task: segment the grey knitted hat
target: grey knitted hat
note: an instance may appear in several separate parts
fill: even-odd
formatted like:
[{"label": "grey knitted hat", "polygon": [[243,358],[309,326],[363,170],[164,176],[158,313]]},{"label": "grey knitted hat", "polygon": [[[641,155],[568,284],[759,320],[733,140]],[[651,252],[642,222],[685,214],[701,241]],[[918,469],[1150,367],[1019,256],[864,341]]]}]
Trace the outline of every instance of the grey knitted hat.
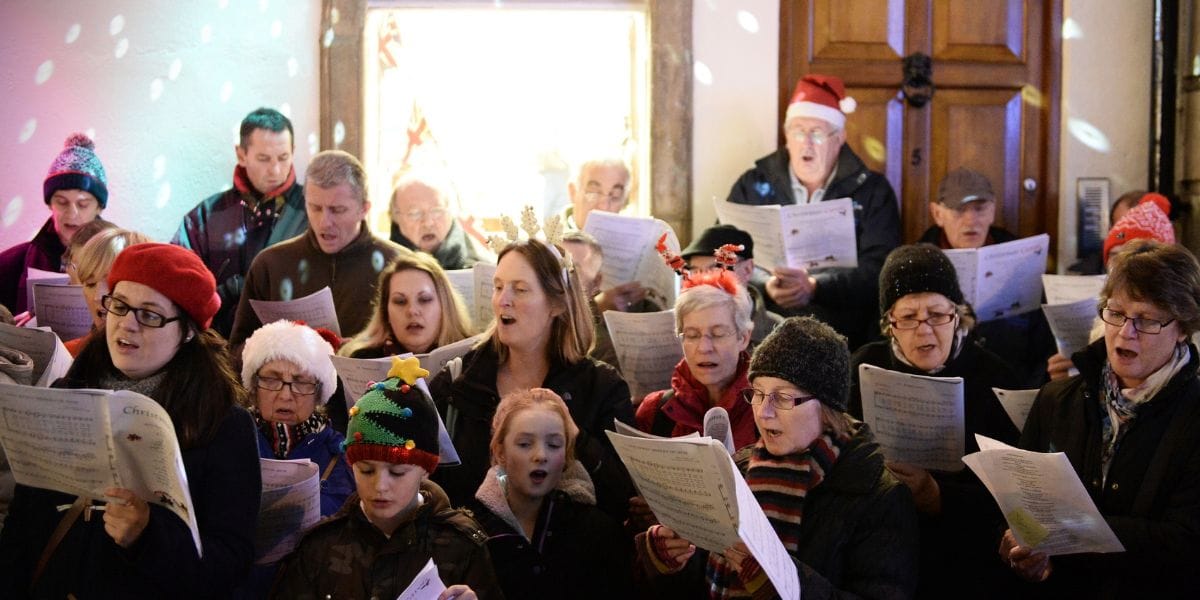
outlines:
[{"label": "grey knitted hat", "polygon": [[751,381],[758,377],[767,376],[780,378],[815,396],[824,404],[839,411],[846,411],[850,381],[849,354],[846,339],[826,324],[811,317],[793,317],[785,321],[757,346],[750,363],[748,376]]},{"label": "grey knitted hat", "polygon": [[886,314],[897,301],[908,294],[929,292],[941,294],[954,303],[960,305],[965,303],[954,266],[942,250],[930,244],[916,244],[898,247],[889,254],[880,272],[879,287],[880,314]]}]

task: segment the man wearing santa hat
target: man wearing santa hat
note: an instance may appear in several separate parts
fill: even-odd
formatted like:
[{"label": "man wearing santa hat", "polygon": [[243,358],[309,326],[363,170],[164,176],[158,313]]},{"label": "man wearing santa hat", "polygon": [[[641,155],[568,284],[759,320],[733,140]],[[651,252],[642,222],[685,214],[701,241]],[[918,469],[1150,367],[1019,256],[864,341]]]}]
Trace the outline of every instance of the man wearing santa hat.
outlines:
[{"label": "man wearing santa hat", "polygon": [[899,210],[895,194],[884,175],[871,171],[845,143],[845,115],[854,111],[855,100],[847,96],[843,82],[837,77],[809,73],[798,82],[783,123],[786,146],[759,160],[735,182],[728,199],[732,203],[759,205],[805,204],[849,197],[853,201],[858,257],[857,268],[827,268],[811,272],[801,267],[777,266],[769,275],[758,275],[752,283],[762,289],[771,302],[769,308],[784,315],[810,314],[824,320],[848,338],[852,349],[879,335],[877,278],[888,253],[901,243]]}]

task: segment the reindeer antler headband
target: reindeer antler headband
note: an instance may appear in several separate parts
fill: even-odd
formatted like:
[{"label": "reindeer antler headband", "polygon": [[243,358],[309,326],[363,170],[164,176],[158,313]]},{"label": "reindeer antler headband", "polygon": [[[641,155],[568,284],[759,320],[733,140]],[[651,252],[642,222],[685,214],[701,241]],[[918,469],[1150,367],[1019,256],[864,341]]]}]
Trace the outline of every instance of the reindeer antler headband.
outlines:
[{"label": "reindeer antler headband", "polygon": [[699,273],[694,273],[686,267],[686,262],[681,256],[670,251],[666,244],[668,234],[664,232],[655,247],[669,267],[682,276],[681,289],[687,289],[700,285],[712,285],[732,295],[738,293],[740,283],[733,271],[739,261],[738,252],[744,251],[744,245],[725,244],[713,251],[717,264],[721,267],[718,271],[706,270]]}]

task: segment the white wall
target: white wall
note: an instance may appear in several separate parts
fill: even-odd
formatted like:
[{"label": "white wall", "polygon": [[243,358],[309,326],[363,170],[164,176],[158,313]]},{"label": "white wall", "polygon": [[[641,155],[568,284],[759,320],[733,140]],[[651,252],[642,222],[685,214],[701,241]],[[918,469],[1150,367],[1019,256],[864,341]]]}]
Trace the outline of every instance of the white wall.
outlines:
[{"label": "white wall", "polygon": [[96,150],[108,173],[109,205],[103,216],[124,227],[138,229],[163,242],[175,232],[183,214],[204,197],[231,186],[237,127],[245,114],[262,105],[278,108],[291,117],[296,131],[296,169],[300,175],[317,145],[320,2],[272,0],[107,0],[101,3],[66,0],[4,0],[0,5],[0,79],[4,108],[0,113],[0,239],[0,249],[31,237],[49,216],[40,191],[48,168],[71,131],[94,132]]},{"label": "white wall", "polygon": [[[1082,177],[1111,177],[1113,198],[1128,190],[1146,186],[1147,175],[1152,1],[1113,2],[1109,0],[1066,0],[1063,20],[1075,23],[1074,32],[1063,44],[1063,85],[1058,238],[1060,267],[1065,268],[1075,261],[1076,237],[1075,179]],[[699,66],[694,90],[693,173],[694,233],[714,222],[712,198],[725,199],[734,180],[758,158],[775,149],[778,121],[776,102],[778,83],[779,0],[694,0],[694,55],[711,73],[711,83],[704,83]],[[758,34],[751,34],[739,25],[738,11],[751,12],[758,24]],[[1093,125],[1109,146],[1103,149],[1080,128],[1079,121]]]},{"label": "white wall", "polygon": [[777,103],[778,85],[779,0],[695,0],[693,10],[693,47],[696,64],[693,94],[693,236],[716,221],[713,199],[725,200],[735,180],[759,158],[775,150],[779,126]]},{"label": "white wall", "polygon": [[1062,78],[1059,229],[1058,250],[1060,272],[1075,261],[1077,246],[1076,179],[1106,177],[1110,179],[1111,200],[1128,191],[1145,188],[1148,182],[1150,93],[1153,34],[1153,2],[1149,0],[1114,2],[1110,0],[1065,0]]}]

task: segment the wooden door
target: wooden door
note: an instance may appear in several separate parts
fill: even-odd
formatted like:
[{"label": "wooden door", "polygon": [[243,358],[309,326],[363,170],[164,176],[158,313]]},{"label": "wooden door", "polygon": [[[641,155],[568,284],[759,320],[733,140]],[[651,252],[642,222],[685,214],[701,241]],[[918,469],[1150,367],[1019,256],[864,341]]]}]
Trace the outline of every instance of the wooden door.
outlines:
[{"label": "wooden door", "polygon": [[[1021,236],[1057,231],[1058,112],[1062,0],[781,0],[780,114],[784,113],[796,81],[810,71],[841,76],[860,107],[847,120],[847,142],[871,168],[885,174],[900,198],[904,242],[914,242],[931,223],[927,202],[936,197],[937,185],[947,172],[962,165],[987,174],[997,192],[997,224]],[[919,52],[932,57],[934,90],[931,101],[922,107],[911,106],[901,95],[904,56]]]}]

